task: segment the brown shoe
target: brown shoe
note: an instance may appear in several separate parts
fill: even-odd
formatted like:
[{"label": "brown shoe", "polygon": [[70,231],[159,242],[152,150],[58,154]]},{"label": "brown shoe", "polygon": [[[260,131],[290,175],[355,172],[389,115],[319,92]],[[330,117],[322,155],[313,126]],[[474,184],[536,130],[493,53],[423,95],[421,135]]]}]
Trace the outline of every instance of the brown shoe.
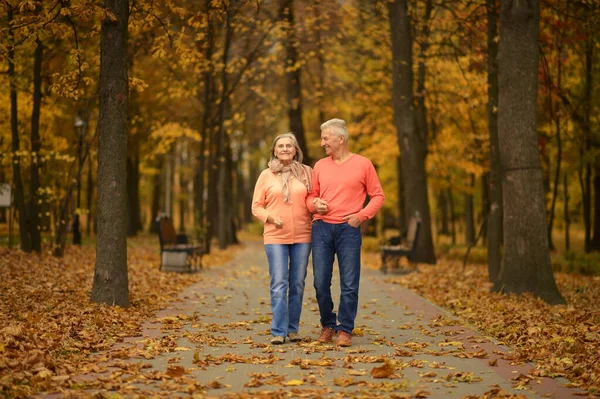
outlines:
[{"label": "brown shoe", "polygon": [[338,333],[338,337],[337,339],[336,346],[345,347],[350,347],[352,344],[352,336],[348,333],[345,331],[340,330]]},{"label": "brown shoe", "polygon": [[327,327],[323,327],[321,333],[320,337],[318,339],[319,342],[324,343],[331,342],[334,334],[334,328]]}]

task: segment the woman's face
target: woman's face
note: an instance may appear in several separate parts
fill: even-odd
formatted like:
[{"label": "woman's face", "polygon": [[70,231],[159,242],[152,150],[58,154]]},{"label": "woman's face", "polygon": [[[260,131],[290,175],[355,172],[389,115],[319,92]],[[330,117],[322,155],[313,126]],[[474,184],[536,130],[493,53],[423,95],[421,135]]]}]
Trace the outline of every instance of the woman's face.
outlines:
[{"label": "woman's face", "polygon": [[278,140],[275,145],[274,149],[274,153],[277,159],[284,164],[288,164],[292,162],[296,154],[296,150],[292,139],[286,137]]}]

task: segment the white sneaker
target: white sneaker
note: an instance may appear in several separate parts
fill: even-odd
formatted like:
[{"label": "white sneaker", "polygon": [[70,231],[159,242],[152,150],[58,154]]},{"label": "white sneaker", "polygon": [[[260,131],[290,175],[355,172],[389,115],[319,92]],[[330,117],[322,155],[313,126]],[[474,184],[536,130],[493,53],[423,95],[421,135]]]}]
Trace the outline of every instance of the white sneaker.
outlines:
[{"label": "white sneaker", "polygon": [[285,337],[281,336],[273,336],[272,340],[271,338],[271,343],[275,345],[280,345],[284,343],[285,341]]},{"label": "white sneaker", "polygon": [[292,332],[288,333],[288,338],[290,341],[291,342],[298,342],[302,340],[298,332]]}]

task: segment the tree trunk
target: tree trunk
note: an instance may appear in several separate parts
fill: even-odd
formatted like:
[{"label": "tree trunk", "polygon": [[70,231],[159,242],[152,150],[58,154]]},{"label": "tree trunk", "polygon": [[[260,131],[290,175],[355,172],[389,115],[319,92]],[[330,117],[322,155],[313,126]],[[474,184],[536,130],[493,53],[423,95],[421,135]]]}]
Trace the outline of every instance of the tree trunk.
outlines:
[{"label": "tree trunk", "polygon": [[[4,224],[9,222],[7,221],[10,219],[6,216],[10,214],[10,208],[7,208],[9,209],[2,207],[4,208],[0,208],[0,223]],[[0,181],[2,182],[6,182],[7,177],[6,176],[4,170],[0,170]]]},{"label": "tree trunk", "polygon": [[571,222],[569,208],[569,199],[570,199],[568,191],[568,177],[566,171],[563,175],[563,185],[564,205],[564,209],[563,214],[564,212],[565,232],[565,251],[570,251],[570,226]]},{"label": "tree trunk", "polygon": [[[548,241],[550,250],[555,250],[555,248],[552,237],[555,213],[555,209],[558,196],[558,192],[560,181],[562,158],[561,120],[561,116],[559,111],[559,107],[557,104],[557,109],[553,110],[552,115],[555,124],[557,145],[556,166],[552,192],[551,203],[549,212],[548,229]],[[559,59],[557,63],[557,78],[556,89],[561,92],[562,89],[562,81],[561,60]],[[561,47],[559,47],[558,53],[562,55]],[[552,100],[550,100],[550,107],[553,108]]]},{"label": "tree trunk", "polygon": [[250,188],[253,184],[257,180],[259,172],[257,164],[252,159],[248,159],[248,168],[249,172],[247,190],[246,188],[244,196],[245,208],[245,216],[244,218],[247,225],[253,222],[252,207],[252,189]]},{"label": "tree trunk", "polygon": [[401,156],[396,157],[397,165],[398,191],[399,222],[398,220],[400,236],[404,238],[407,236],[408,230],[408,219],[406,213],[406,204],[405,185],[402,176],[402,163]]},{"label": "tree trunk", "polygon": [[449,188],[447,191],[447,195],[449,204],[451,220],[451,230],[452,244],[456,246],[456,214],[454,204],[454,199],[452,191]]},{"label": "tree trunk", "polygon": [[98,232],[96,252],[96,263],[91,296],[91,301],[126,307],[129,303],[127,259],[126,186],[127,140],[128,80],[127,62],[128,24],[129,2],[125,0],[105,0],[105,7],[113,12],[116,20],[105,18],[102,23],[99,93],[100,111],[98,121],[98,222]]},{"label": "tree trunk", "polygon": [[[201,128],[201,139],[198,158],[198,167],[194,178],[195,206],[195,221],[198,240],[202,239],[205,243],[205,249],[208,253],[210,250],[207,240],[208,235],[207,229],[209,221],[205,219],[205,200],[204,193],[206,185],[205,182],[205,173],[207,169],[206,162],[206,151],[210,146],[211,133],[210,124],[210,118],[212,114],[212,106],[211,95],[213,91],[212,64],[209,65],[204,73],[204,89],[203,96],[204,110]],[[205,7],[207,26],[205,41],[197,44],[205,46],[205,60],[212,60],[214,42],[213,33],[213,26],[210,16],[211,4],[210,0],[205,0]],[[211,165],[210,163],[208,169],[210,174]]]},{"label": "tree trunk", "polygon": [[498,131],[498,116],[497,112],[498,104],[498,44],[497,40],[498,30],[497,0],[486,0],[488,31],[487,35],[488,53],[488,99],[487,108],[489,139],[490,153],[489,196],[490,200],[487,230],[487,246],[488,278],[490,282],[496,282],[501,268],[501,250],[503,239],[503,209],[502,186],[502,166],[499,156]]},{"label": "tree trunk", "polygon": [[416,258],[418,262],[434,264],[436,260],[433,245],[430,212],[428,200],[427,176],[425,166],[425,162],[427,150],[427,138],[420,135],[416,125],[414,110],[412,59],[412,48],[411,25],[407,11],[407,0],[398,0],[388,3],[393,59],[393,91],[394,123],[396,127],[401,156],[402,181],[404,185],[406,197],[406,205],[404,210],[407,218],[417,215],[421,218],[422,223],[416,251]]},{"label": "tree trunk", "polygon": [[[584,111],[582,128],[584,137],[584,147],[582,151],[583,155],[587,155],[593,150],[592,139],[591,119],[592,105],[593,71],[593,58],[594,38],[590,31],[585,48],[585,93],[583,101],[583,105]],[[585,232],[584,245],[585,252],[591,251],[591,235],[592,223],[591,204],[592,196],[591,181],[592,169],[591,162],[587,161],[582,166],[584,171],[580,172],[580,183],[582,190],[583,207],[584,231]]]},{"label": "tree trunk", "polygon": [[[322,29],[328,29],[324,24],[326,19],[323,18],[323,12],[325,11],[320,9],[320,0],[316,0],[313,5],[314,15],[315,20],[319,21],[316,26],[315,31],[316,38],[315,43],[317,49],[316,54],[318,62],[318,85],[317,89],[318,97],[318,107],[319,123],[323,123],[325,121],[324,102],[324,93],[326,86],[326,74],[324,53],[325,53],[321,32]],[[313,164],[306,161],[304,162],[313,166]]]},{"label": "tree trunk", "polygon": [[229,82],[227,68],[230,54],[229,53],[233,37],[233,29],[231,22],[229,10],[226,10],[227,16],[225,22],[225,28],[222,61],[222,68],[220,72],[221,82],[221,97],[218,105],[217,148],[216,154],[217,176],[217,200],[218,202],[216,231],[220,249],[225,249],[229,244],[230,216],[230,209],[228,198],[228,167],[226,146],[228,146],[228,137],[224,123],[230,107],[228,94],[229,88]]},{"label": "tree trunk", "polygon": [[499,92],[498,121],[500,158],[503,166],[504,230],[504,262],[493,290],[517,294],[530,292],[551,304],[565,303],[557,288],[552,272],[548,245],[543,179],[537,144],[536,115],[538,60],[539,0],[516,2],[509,0],[501,0],[499,63]]},{"label": "tree trunk", "polygon": [[[19,218],[19,225],[20,247],[23,252],[31,252],[32,248],[28,228],[28,222],[24,189],[21,173],[21,166],[19,153],[20,149],[20,143],[18,121],[18,100],[16,82],[17,79],[14,65],[15,55],[14,46],[11,45],[7,52],[9,87],[10,94],[11,114],[10,118],[13,160],[13,183],[15,188],[14,199]],[[9,4],[8,9],[8,15],[7,19],[9,43],[14,43],[14,33],[12,28],[13,10]]]},{"label": "tree trunk", "polygon": [[433,4],[432,0],[426,0],[424,14],[422,23],[424,27],[421,33],[419,49],[420,51],[418,58],[418,73],[417,77],[415,117],[416,125],[420,136],[425,144],[424,151],[427,152],[427,139],[429,136],[429,128],[427,122],[427,109],[425,104],[426,94],[425,81],[426,73],[425,62],[427,59],[427,52],[429,41],[429,32],[430,34],[429,24],[433,8]]},{"label": "tree trunk", "polygon": [[443,188],[439,193],[438,198],[438,206],[440,214],[440,225],[439,234],[442,235],[446,235],[446,236],[450,235],[449,225],[448,204],[445,191]]},{"label": "tree trunk", "polygon": [[87,207],[88,211],[87,216],[86,234],[88,237],[91,236],[91,231],[92,223],[94,212],[92,212],[93,190],[94,186],[93,181],[92,159],[90,155],[88,162],[88,169],[87,188],[86,193],[87,203]]},{"label": "tree trunk", "polygon": [[[474,215],[473,194],[469,193],[465,193],[465,207],[464,211],[465,213],[464,217],[465,225],[465,244],[468,246],[472,246],[475,242],[475,226]],[[471,173],[470,178],[469,187],[471,190],[474,189],[475,177]]]},{"label": "tree trunk", "polygon": [[228,210],[226,215],[229,220],[227,234],[227,245],[238,244],[237,234],[238,225],[236,222],[237,208],[234,193],[234,170],[233,156],[231,148],[230,136],[228,136],[228,141],[226,149],[227,177],[227,186]]},{"label": "tree trunk", "polygon": [[136,213],[139,206],[136,202],[139,201],[139,190],[137,189],[139,182],[136,175],[135,168],[136,168],[135,163],[136,161],[134,156],[128,156],[126,164],[126,173],[127,205],[127,236],[137,236],[137,222]]},{"label": "tree trunk", "polygon": [[481,236],[483,245],[487,245],[487,235],[490,205],[489,184],[489,173],[484,173],[481,178],[481,214],[482,216],[481,221],[482,225]]},{"label": "tree trunk", "polygon": [[235,212],[234,217],[237,225],[240,231],[245,223],[245,219],[244,215],[246,210],[245,193],[248,190],[242,169],[242,165],[244,158],[244,145],[240,144],[236,149],[237,151],[232,162],[233,166],[236,190],[235,191],[235,195],[234,208]]},{"label": "tree trunk", "polygon": [[36,48],[34,54],[33,103],[31,121],[31,169],[29,215],[29,231],[32,250],[41,253],[41,238],[40,209],[38,205],[38,190],[40,185],[39,174],[39,164],[41,144],[40,133],[40,120],[42,93],[42,73],[43,47],[39,37],[36,41]]},{"label": "tree trunk", "polygon": [[152,233],[158,233],[158,226],[156,222],[160,212],[160,202],[161,194],[163,187],[161,183],[162,182],[160,170],[162,169],[163,161],[162,160],[158,161],[156,167],[159,172],[153,176],[152,198],[151,205],[151,216],[150,227],[149,231]]},{"label": "tree trunk", "polygon": [[178,147],[177,145],[178,150],[177,157],[178,162],[178,166],[176,170],[178,178],[178,197],[179,225],[179,229],[182,233],[186,231],[186,217],[187,197],[186,193],[187,189],[187,182],[183,172],[185,165],[184,155],[187,150],[185,143],[186,142],[180,141]]},{"label": "tree trunk", "polygon": [[296,137],[304,156],[304,163],[311,164],[311,160],[308,151],[302,119],[301,71],[295,34],[293,0],[283,0],[285,7],[282,7],[282,20],[287,24],[287,33],[285,43],[287,57],[285,67],[286,73],[288,112],[290,130]]},{"label": "tree trunk", "polygon": [[594,197],[593,206],[594,210],[593,229],[593,238],[590,244],[590,249],[594,251],[600,251],[600,165],[596,159],[595,171],[594,180],[593,178]]}]

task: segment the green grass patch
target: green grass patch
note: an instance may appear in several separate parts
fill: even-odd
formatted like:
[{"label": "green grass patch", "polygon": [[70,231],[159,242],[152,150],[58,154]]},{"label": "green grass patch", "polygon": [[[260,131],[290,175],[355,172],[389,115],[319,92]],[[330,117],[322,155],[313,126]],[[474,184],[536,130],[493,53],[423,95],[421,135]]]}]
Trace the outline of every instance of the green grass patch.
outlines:
[{"label": "green grass patch", "polygon": [[577,251],[568,251],[560,255],[553,255],[551,259],[553,271],[577,274],[588,275],[600,275],[600,253],[596,252],[588,253]]}]

